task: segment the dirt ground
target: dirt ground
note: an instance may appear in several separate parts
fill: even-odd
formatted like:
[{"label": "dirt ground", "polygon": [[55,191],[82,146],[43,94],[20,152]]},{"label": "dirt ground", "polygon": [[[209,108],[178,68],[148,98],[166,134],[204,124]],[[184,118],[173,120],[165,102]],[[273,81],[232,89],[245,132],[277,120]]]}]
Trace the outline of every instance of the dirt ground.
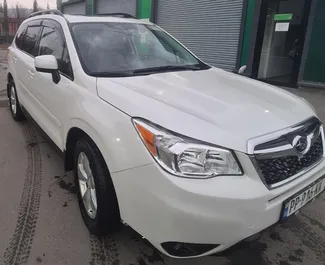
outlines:
[{"label": "dirt ground", "polygon": [[[307,205],[298,215],[293,217],[283,224],[278,224],[264,232],[259,240],[253,243],[245,244],[222,256],[212,256],[196,259],[190,259],[182,260],[169,258],[159,253],[138,235],[129,228],[125,228],[122,232],[110,237],[98,238],[89,234],[81,219],[75,194],[76,193],[71,174],[64,173],[62,157],[48,140],[40,135],[39,130],[31,122],[17,123],[12,120],[4,92],[6,85],[6,51],[1,50],[0,55],[0,264],[8,265],[15,264],[81,265],[86,264],[93,265],[97,264],[106,265],[146,265],[152,264],[163,265],[270,265],[325,265],[325,193],[318,197],[314,202]],[[321,118],[325,121],[325,91],[309,89],[304,89],[294,92],[306,97],[314,104]]]}]

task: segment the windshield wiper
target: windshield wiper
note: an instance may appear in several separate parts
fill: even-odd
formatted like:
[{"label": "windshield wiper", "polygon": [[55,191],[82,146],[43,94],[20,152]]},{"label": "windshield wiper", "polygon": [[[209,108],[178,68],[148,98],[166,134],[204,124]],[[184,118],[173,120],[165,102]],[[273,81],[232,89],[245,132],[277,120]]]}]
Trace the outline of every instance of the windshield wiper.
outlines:
[{"label": "windshield wiper", "polygon": [[124,72],[120,71],[122,72],[102,72],[90,73],[90,75],[97,77],[129,77],[134,75],[133,72],[134,71],[128,71]]},{"label": "windshield wiper", "polygon": [[147,68],[140,69],[136,69],[132,72],[135,74],[146,73],[151,73],[164,72],[173,71],[192,70],[198,70],[205,69],[197,65],[169,65],[167,66],[163,66]]},{"label": "windshield wiper", "polygon": [[130,77],[136,75],[149,75],[155,73],[167,72],[172,71],[178,71],[193,70],[193,71],[197,70],[201,70],[208,69],[208,68],[203,67],[200,65],[169,65],[167,66],[163,66],[147,68],[139,69],[124,71],[102,72],[98,72],[90,73],[90,75],[97,77]]}]

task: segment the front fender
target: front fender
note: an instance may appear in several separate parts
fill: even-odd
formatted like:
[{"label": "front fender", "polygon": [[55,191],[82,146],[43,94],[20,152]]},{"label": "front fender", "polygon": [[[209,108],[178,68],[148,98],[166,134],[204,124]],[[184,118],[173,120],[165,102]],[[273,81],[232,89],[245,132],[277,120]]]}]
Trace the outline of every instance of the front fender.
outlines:
[{"label": "front fender", "polygon": [[104,108],[108,108],[111,110],[106,112],[108,114],[105,119],[97,115],[99,111],[95,111],[95,108],[88,108],[87,116],[87,120],[76,118],[71,119],[69,129],[65,135],[65,144],[67,141],[67,136],[70,129],[74,127],[78,128],[85,132],[96,144],[104,158],[111,173],[115,173],[121,171],[149,164],[153,162],[151,157],[135,130],[130,117],[104,102]]},{"label": "front fender", "polygon": [[100,151],[104,158],[109,169],[112,170],[112,168],[114,168],[113,164],[111,164],[112,158],[110,152],[106,150],[104,141],[101,136],[97,133],[95,129],[85,121],[81,119],[77,118],[73,118],[75,119],[70,120],[70,127],[65,137],[64,142],[67,143],[67,140],[68,134],[71,128],[77,128],[81,130],[89,136],[94,142]]}]

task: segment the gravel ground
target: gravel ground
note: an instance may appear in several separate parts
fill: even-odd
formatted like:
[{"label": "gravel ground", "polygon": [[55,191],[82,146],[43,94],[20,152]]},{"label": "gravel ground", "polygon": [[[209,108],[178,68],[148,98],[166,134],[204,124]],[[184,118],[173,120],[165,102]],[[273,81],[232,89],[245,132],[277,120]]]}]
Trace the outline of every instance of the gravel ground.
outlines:
[{"label": "gravel ground", "polygon": [[[38,129],[31,122],[15,123],[11,118],[4,92],[5,88],[6,51],[0,51],[0,184],[0,263],[5,265],[14,264],[52,264],[127,265],[147,265],[151,264],[164,265],[192,265],[196,264],[207,265],[318,265],[325,264],[325,213],[323,209],[325,202],[325,193],[318,197],[316,201],[306,206],[298,215],[293,217],[283,224],[277,224],[263,233],[258,241],[251,243],[246,243],[221,256],[212,256],[196,259],[190,259],[182,260],[169,258],[159,253],[138,235],[128,228],[111,237],[98,238],[89,234],[82,221],[79,211],[75,194],[76,190],[73,184],[71,174],[66,174],[63,170],[63,162],[62,157],[48,140],[41,136]],[[295,92],[305,97],[314,104],[321,118],[325,121],[325,90],[304,89]]]}]

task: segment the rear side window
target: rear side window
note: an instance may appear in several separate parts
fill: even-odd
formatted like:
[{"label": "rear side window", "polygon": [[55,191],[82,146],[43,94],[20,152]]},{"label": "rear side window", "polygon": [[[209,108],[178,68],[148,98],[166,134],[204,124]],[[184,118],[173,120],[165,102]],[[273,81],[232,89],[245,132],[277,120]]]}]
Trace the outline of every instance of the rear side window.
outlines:
[{"label": "rear side window", "polygon": [[24,25],[22,25],[19,29],[16,35],[15,43],[17,47],[17,48],[22,49],[22,44],[24,36],[26,32],[27,27],[26,24]]},{"label": "rear side window", "polygon": [[37,55],[36,44],[39,34],[41,26],[30,26],[28,27],[27,28],[26,33],[24,36],[22,43],[22,47],[21,49],[27,53],[33,56],[35,56]]}]

